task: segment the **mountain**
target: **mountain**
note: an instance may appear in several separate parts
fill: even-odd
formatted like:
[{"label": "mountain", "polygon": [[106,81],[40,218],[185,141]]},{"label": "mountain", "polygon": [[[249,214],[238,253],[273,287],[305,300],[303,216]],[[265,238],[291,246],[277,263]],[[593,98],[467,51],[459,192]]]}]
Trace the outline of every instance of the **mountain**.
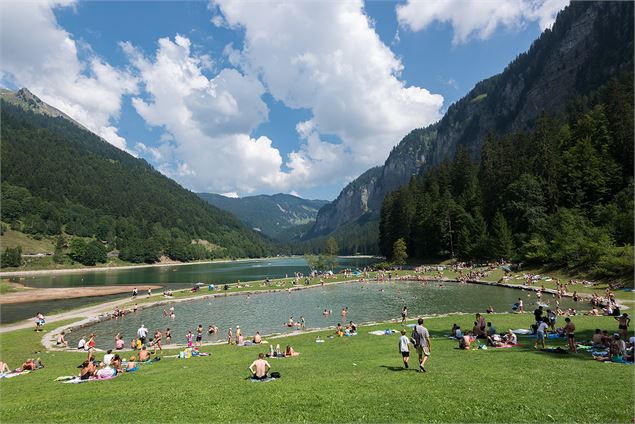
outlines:
[{"label": "mountain", "polygon": [[3,90],[1,94],[1,111],[2,203],[1,220],[15,230],[38,237],[62,235],[73,240],[81,238],[99,241],[110,249],[118,249],[120,259],[135,262],[155,262],[162,255],[181,260],[222,257],[257,257],[275,253],[270,242],[241,223],[236,217],[209,204],[152,168],[148,163],[116,148],[78,124],[66,115],[42,101],[24,88],[16,92]]},{"label": "mountain", "polygon": [[284,194],[248,196],[241,198],[230,198],[222,195],[210,193],[199,193],[198,196],[214,206],[232,213],[251,228],[275,239],[288,239],[296,227],[300,226],[304,227],[314,222],[319,209],[329,203],[324,200],[308,200],[292,195]]},{"label": "mountain", "polygon": [[551,30],[546,29],[525,54],[521,54],[499,74],[480,82],[464,97],[451,106],[440,121],[425,128],[413,130],[393,149],[383,166],[369,170],[346,187],[332,203],[322,208],[308,237],[315,237],[333,232],[342,226],[359,220],[378,219],[384,196],[407,183],[414,176],[420,175],[454,155],[461,145],[478,161],[485,136],[491,132],[502,135],[525,129],[543,112],[552,115],[560,114],[573,98],[586,94],[600,86],[610,78],[633,68],[633,2],[572,2],[567,8],[560,12]]}]

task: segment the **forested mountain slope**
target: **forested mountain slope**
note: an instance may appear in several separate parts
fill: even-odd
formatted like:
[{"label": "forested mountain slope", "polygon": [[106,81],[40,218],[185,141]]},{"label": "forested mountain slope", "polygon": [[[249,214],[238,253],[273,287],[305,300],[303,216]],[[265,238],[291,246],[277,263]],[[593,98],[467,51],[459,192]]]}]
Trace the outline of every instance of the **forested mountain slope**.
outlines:
[{"label": "forested mountain slope", "polygon": [[479,261],[505,259],[564,268],[599,278],[621,279],[633,284],[633,249],[634,219],[633,162],[634,116],[633,71],[611,80],[597,91],[573,100],[564,114],[555,118],[543,114],[529,129],[498,138],[493,135],[487,136],[480,152],[480,165],[475,162],[467,149],[459,147],[453,159],[445,160],[405,186],[387,195],[381,208],[380,245],[383,253],[390,258],[397,240],[402,239],[410,256],[418,258],[454,258]]},{"label": "forested mountain slope", "polygon": [[367,216],[377,218],[384,198],[388,193],[407,183],[412,177],[426,172],[448,158],[452,158],[459,147],[463,147],[473,160],[478,160],[486,135],[491,132],[500,136],[529,128],[543,111],[552,116],[562,113],[573,98],[590,93],[625,70],[631,70],[633,66],[633,2],[574,2],[560,13],[551,30],[546,30],[532,45],[528,52],[519,55],[502,73],[480,82],[463,98],[451,106],[440,121],[426,128],[413,130],[395,147],[382,167],[370,170],[344,189],[336,200],[322,209],[310,234],[314,236],[329,234],[341,226]]},{"label": "forested mountain slope", "polygon": [[273,253],[269,242],[248,228],[232,215],[209,204],[152,168],[148,163],[116,148],[41,101],[25,90],[14,93],[3,91],[1,104],[2,220],[13,228],[32,235],[62,235],[94,238],[111,249],[118,249],[122,259],[134,262],[154,262],[163,254],[182,260],[221,257],[256,257]]},{"label": "forested mountain slope", "polygon": [[284,239],[297,227],[313,223],[319,209],[329,202],[324,200],[314,200],[304,199],[293,195],[280,193],[273,195],[265,195],[249,196],[241,198],[232,198],[217,194],[209,193],[198,193],[199,197],[219,208],[232,213],[250,227],[274,239]]}]

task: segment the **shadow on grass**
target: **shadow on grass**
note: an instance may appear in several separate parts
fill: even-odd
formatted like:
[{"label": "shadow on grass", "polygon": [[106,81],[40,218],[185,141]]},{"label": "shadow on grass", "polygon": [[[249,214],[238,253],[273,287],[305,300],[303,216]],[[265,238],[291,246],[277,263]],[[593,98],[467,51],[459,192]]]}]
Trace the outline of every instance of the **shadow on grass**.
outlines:
[{"label": "shadow on grass", "polygon": [[391,371],[396,371],[394,372],[403,371],[418,371],[414,368],[406,368],[402,367],[394,366],[381,365],[382,368],[385,368]]}]

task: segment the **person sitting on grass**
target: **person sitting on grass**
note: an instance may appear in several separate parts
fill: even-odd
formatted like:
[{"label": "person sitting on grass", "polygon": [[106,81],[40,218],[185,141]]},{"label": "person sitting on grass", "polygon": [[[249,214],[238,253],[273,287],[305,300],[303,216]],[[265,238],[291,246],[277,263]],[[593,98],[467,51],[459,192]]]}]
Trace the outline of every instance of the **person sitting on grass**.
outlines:
[{"label": "person sitting on grass", "polygon": [[119,354],[115,354],[112,360],[111,361],[111,367],[113,367],[119,374],[121,371],[122,360]]},{"label": "person sitting on grass", "polygon": [[111,362],[114,357],[113,353],[112,355],[112,350],[107,350],[107,353],[105,354],[102,362],[107,366],[110,365]]},{"label": "person sitting on grass", "polygon": [[126,372],[130,372],[135,371],[139,368],[138,367],[136,363],[136,358],[133,354],[129,359],[126,368]]},{"label": "person sitting on grass", "polygon": [[474,336],[476,338],[480,338],[482,337],[480,327],[477,321],[475,321],[471,332]]},{"label": "person sitting on grass", "polygon": [[81,380],[86,380],[95,375],[97,371],[95,364],[91,361],[87,360],[82,363],[81,368],[80,375],[79,375]]},{"label": "person sitting on grass", "polygon": [[301,354],[298,352],[294,351],[294,350],[291,345],[287,345],[285,351],[284,356],[287,357],[298,356]]},{"label": "person sitting on grass", "polygon": [[124,348],[125,344],[123,339],[119,333],[115,339],[115,349],[117,350],[121,350]]},{"label": "person sitting on grass", "polygon": [[145,362],[149,360],[150,358],[150,352],[147,350],[145,345],[142,345],[141,350],[139,353],[139,361],[141,362]]},{"label": "person sitting on grass", "polygon": [[513,333],[512,329],[508,329],[507,332],[504,337],[505,343],[508,345],[516,345],[518,344],[518,340],[517,335]]},{"label": "person sitting on grass", "polygon": [[252,374],[251,378],[258,380],[263,380],[267,378],[267,374],[271,367],[268,362],[264,358],[264,353],[259,353],[257,359],[249,366],[249,370],[250,370]]},{"label": "person sitting on grass", "polygon": [[254,344],[258,344],[262,343],[262,338],[259,332],[257,331],[253,339],[253,342]]},{"label": "person sitting on grass", "polygon": [[341,337],[344,335],[343,329],[342,328],[341,323],[338,323],[336,329],[335,334]]},{"label": "person sitting on grass", "polygon": [[609,348],[609,352],[608,356],[593,355],[593,359],[601,362],[605,362],[609,361],[614,362],[621,363],[625,362],[626,348],[626,344],[624,340],[621,340],[619,333],[615,333],[610,343]]},{"label": "person sitting on grass", "polygon": [[459,349],[466,350],[470,350],[471,348],[471,343],[472,343],[476,340],[472,332],[467,332],[459,341]]},{"label": "person sitting on grass", "polygon": [[68,348],[68,343],[65,339],[65,332],[62,331],[58,336],[57,338],[56,345],[59,346],[63,346],[66,348]]},{"label": "person sitting on grass", "polygon": [[453,323],[451,330],[451,333],[450,333],[452,337],[456,337],[456,330],[460,328],[456,323]]},{"label": "person sitting on grass", "polygon": [[592,341],[592,346],[595,347],[602,348],[606,347],[606,342],[605,335],[603,335],[601,330],[600,329],[596,329],[591,341]]}]

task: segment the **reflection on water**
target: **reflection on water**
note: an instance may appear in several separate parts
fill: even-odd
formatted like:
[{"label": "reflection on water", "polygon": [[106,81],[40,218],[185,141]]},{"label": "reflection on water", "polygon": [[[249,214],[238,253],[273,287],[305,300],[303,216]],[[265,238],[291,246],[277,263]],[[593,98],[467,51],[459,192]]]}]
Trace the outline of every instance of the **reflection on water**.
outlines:
[{"label": "reflection on water", "polygon": [[[179,303],[174,304],[176,315],[174,320],[162,316],[163,307],[152,307],[118,320],[111,320],[71,333],[70,340],[75,344],[84,333],[96,332],[98,347],[113,348],[115,334],[122,333],[127,345],[135,335],[138,327],[143,324],[153,332],[157,328],[171,328],[174,343],[184,343],[187,330],[195,331],[198,324],[203,324],[205,331],[212,324],[220,328],[219,334],[205,339],[207,341],[225,340],[228,328],[240,325],[244,335],[253,335],[257,330],[264,334],[279,333],[293,331],[284,325],[291,316],[297,322],[303,315],[308,328],[333,326],[340,322],[366,322],[399,318],[402,307],[407,304],[410,316],[458,312],[472,312],[483,311],[490,305],[497,311],[511,311],[511,306],[519,296],[525,296],[527,309],[531,307],[534,296],[527,298],[527,292],[507,288],[476,285],[465,285],[454,283],[438,283],[398,282],[379,284],[347,283],[296,291],[220,297]],[[348,307],[348,315],[345,319],[340,314],[343,307]],[[323,316],[324,309],[333,310],[332,316]],[[571,305],[571,301],[563,299],[563,307]]]}]

